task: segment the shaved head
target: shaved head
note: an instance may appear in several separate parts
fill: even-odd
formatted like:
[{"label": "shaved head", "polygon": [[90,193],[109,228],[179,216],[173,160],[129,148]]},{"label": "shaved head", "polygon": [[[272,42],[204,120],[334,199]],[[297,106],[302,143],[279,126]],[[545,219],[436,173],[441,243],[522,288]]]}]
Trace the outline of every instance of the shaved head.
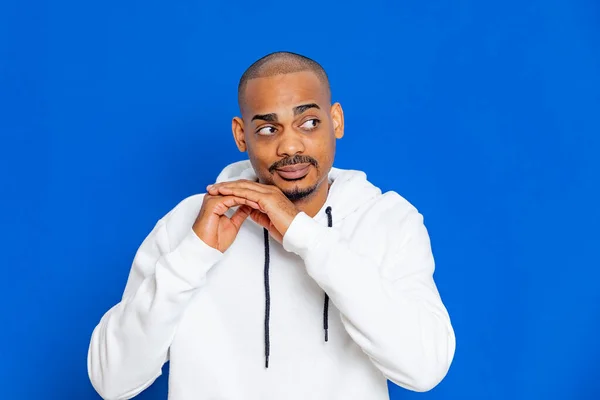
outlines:
[{"label": "shaved head", "polygon": [[244,73],[240,79],[238,87],[238,103],[241,109],[243,102],[244,92],[249,80],[259,78],[270,77],[275,75],[279,75],[305,71],[309,71],[314,73],[325,87],[330,97],[330,88],[328,76],[322,66],[315,61],[307,57],[291,52],[276,52],[267,55],[254,62]]}]

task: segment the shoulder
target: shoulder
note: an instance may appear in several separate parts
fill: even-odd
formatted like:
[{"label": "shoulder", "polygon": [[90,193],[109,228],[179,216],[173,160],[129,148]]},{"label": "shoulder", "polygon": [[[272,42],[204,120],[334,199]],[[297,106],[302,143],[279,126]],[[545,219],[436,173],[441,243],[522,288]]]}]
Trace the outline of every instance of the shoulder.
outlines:
[{"label": "shoulder", "polygon": [[368,206],[363,208],[363,215],[359,218],[360,222],[356,229],[367,233],[389,250],[401,249],[409,243],[422,242],[429,242],[429,236],[424,221],[424,217],[414,204],[395,191],[389,191],[382,194],[372,201]]},{"label": "shoulder", "polygon": [[366,211],[368,213],[374,218],[382,222],[385,221],[387,225],[402,225],[408,219],[419,219],[422,221],[422,216],[416,206],[414,205],[398,193],[394,191],[388,191],[377,197]]}]

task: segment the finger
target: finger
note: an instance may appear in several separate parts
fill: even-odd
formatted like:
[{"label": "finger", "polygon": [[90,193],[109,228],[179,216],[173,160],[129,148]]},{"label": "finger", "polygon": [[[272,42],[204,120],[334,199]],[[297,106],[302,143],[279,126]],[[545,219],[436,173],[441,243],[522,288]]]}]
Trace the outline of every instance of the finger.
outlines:
[{"label": "finger", "polygon": [[256,202],[246,198],[242,196],[224,196],[223,199],[223,204],[225,204],[229,208],[237,206],[245,205],[258,210],[260,209],[260,205]]},{"label": "finger", "polygon": [[241,205],[235,212],[230,219],[230,220],[237,230],[239,230],[242,224],[247,218],[254,210],[249,206],[245,205]]},{"label": "finger", "polygon": [[270,235],[276,240],[282,244],[283,237],[279,231],[273,226],[268,216],[261,212],[256,210],[252,210],[250,217],[258,224],[269,231]]},{"label": "finger", "polygon": [[232,207],[246,205],[254,209],[260,209],[260,207],[257,203],[242,197],[228,196],[213,196],[209,201],[214,204],[208,206],[218,215],[223,215]]},{"label": "finger", "polygon": [[212,194],[219,193],[220,188],[241,188],[254,190],[258,192],[267,193],[271,192],[273,188],[272,185],[266,185],[251,181],[247,180],[236,180],[238,181],[224,182],[218,183],[207,187],[207,191]]},{"label": "finger", "polygon": [[267,194],[266,193],[258,192],[252,189],[248,189],[237,187],[221,187],[217,189],[219,193],[224,196],[231,196],[244,198],[252,202],[258,203],[260,205],[262,200],[263,203]]},{"label": "finger", "polygon": [[267,229],[269,229],[271,224],[269,217],[265,214],[264,213],[257,210],[252,210],[250,214],[251,219],[257,223],[258,224]]}]

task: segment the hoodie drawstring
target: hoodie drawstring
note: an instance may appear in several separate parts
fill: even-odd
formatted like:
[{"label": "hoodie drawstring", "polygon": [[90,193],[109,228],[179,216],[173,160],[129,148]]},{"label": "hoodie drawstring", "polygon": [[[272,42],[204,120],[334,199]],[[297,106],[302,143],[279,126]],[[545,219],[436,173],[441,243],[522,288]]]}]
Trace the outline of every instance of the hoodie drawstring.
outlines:
[{"label": "hoodie drawstring", "polygon": [[[327,293],[325,293],[324,298],[323,324],[325,339],[326,343],[328,340],[328,319],[329,301],[329,297]],[[332,211],[331,207],[329,206],[325,209],[328,219],[328,227],[330,227],[331,228],[333,224],[331,211]]]},{"label": "hoodie drawstring", "polygon": [[[265,303],[265,363],[265,368],[269,368],[270,344],[270,290],[269,275],[270,257],[269,234],[268,230],[264,227],[264,244],[265,252],[264,275]],[[323,321],[323,325],[325,341],[328,342],[328,322],[329,300],[329,296],[325,293],[324,298]],[[333,227],[332,213],[332,209],[329,205],[325,211],[328,218],[328,227]]]},{"label": "hoodie drawstring", "polygon": [[264,275],[265,297],[265,368],[268,368],[270,351],[270,335],[269,330],[270,308],[270,295],[269,272],[270,257],[269,250],[270,250],[269,243],[269,231],[264,227],[264,242],[265,254]]}]

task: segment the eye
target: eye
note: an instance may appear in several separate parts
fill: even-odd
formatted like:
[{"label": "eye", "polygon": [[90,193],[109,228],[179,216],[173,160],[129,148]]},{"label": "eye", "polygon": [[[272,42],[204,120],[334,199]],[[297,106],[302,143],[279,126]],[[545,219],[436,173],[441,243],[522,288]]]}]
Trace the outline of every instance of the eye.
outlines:
[{"label": "eye", "polygon": [[300,126],[302,129],[309,130],[313,130],[317,128],[320,122],[320,120],[316,119],[310,119],[305,122]]},{"label": "eye", "polygon": [[258,130],[257,132],[259,135],[268,136],[273,135],[276,131],[275,127],[271,126],[265,126]]}]

